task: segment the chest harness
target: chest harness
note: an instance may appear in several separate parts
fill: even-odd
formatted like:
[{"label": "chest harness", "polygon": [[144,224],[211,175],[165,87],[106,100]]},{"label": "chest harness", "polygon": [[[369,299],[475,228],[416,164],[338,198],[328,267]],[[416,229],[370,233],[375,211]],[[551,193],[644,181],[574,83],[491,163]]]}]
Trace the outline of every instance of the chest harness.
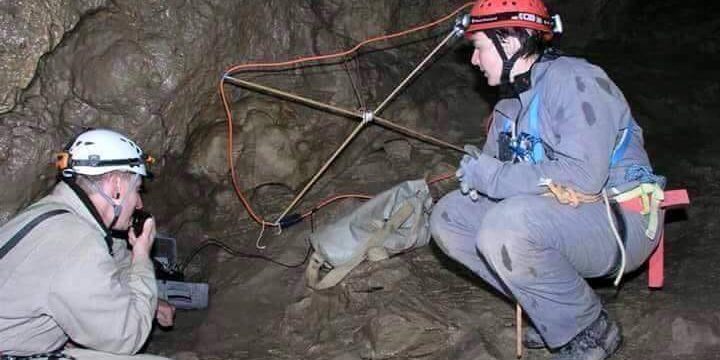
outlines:
[{"label": "chest harness", "polygon": [[540,90],[533,97],[529,106],[529,113],[528,132],[516,133],[516,123],[508,119],[506,119],[503,125],[503,129],[499,136],[499,156],[501,161],[522,162],[529,162],[533,164],[537,164],[543,161],[546,156],[544,143],[540,137],[539,122],[539,101],[538,101]]}]

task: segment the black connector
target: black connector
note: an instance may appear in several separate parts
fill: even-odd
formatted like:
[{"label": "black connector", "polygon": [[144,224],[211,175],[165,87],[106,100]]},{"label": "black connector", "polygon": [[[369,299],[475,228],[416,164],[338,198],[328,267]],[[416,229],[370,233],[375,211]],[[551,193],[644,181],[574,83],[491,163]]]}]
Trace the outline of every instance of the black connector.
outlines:
[{"label": "black connector", "polygon": [[302,216],[298,213],[294,213],[294,214],[289,215],[282,218],[279,222],[279,226],[284,229],[284,228],[288,228],[302,221],[303,220]]}]

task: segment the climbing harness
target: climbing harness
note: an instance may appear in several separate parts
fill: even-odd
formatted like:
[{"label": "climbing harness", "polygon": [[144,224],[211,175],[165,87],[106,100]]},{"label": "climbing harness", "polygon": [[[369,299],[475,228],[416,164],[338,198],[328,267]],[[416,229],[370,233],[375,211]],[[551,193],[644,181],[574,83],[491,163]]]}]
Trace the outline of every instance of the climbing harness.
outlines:
[{"label": "climbing harness", "polygon": [[599,194],[592,195],[590,194],[585,194],[575,190],[571,187],[555,183],[550,179],[541,179],[539,186],[546,186],[549,191],[546,195],[555,197],[555,198],[559,203],[569,205],[573,207],[577,207],[581,204],[586,203],[593,203],[599,201],[601,197]]},{"label": "climbing harness", "polygon": [[[475,4],[471,2],[461,6],[449,14],[433,22],[395,33],[376,37],[361,42],[349,50],[331,54],[305,57],[283,62],[242,64],[229,67],[223,74],[219,83],[219,91],[226,115],[228,128],[227,154],[233,187],[237,195],[252,219],[264,227],[268,226],[280,229],[289,226],[302,220],[321,206],[315,206],[310,212],[289,214],[292,210],[356,136],[368,125],[372,123],[417,139],[426,142],[463,152],[462,148],[431,136],[407,128],[380,116],[381,112],[439,51],[454,38],[461,38],[470,22],[469,15],[456,17],[452,30],[428,54],[390,93],[375,109],[368,109],[363,105],[360,111],[349,110],[335,105],[326,103],[242,79],[234,75],[242,71],[284,67],[312,61],[318,61],[349,56],[365,45],[374,42],[392,39],[437,26],[453,18],[460,12]],[[225,91],[225,82],[242,87],[300,103],[325,111],[360,120],[358,124],[351,133],[335,151],[285,209],[273,222],[266,221],[255,213],[240,189],[234,167],[232,138],[233,130],[232,112]],[[331,198],[324,201],[322,205],[343,198],[355,198],[370,199],[368,195],[350,194]],[[351,76],[350,78],[356,94],[358,94]]]},{"label": "climbing harness", "polygon": [[640,184],[626,191],[622,191],[615,187],[609,189],[614,201],[619,203],[629,210],[637,212],[644,216],[648,216],[648,225],[645,231],[645,235],[650,239],[654,239],[658,228],[660,206],[664,198],[664,194],[663,190],[665,179],[652,173],[648,167],[633,165],[626,170],[626,181]]},{"label": "climbing harness", "polygon": [[515,124],[507,119],[500,136],[500,146],[505,148],[499,150],[501,161],[524,162],[529,162],[533,164],[541,163],[545,157],[545,153],[544,144],[540,136],[539,121],[539,105],[540,91],[538,90],[533,96],[530,103],[529,110],[529,132],[521,132],[518,136],[516,133]]},{"label": "climbing harness", "polygon": [[[608,221],[620,251],[620,265],[614,281],[615,287],[620,284],[626,265],[625,245],[615,223],[610,203],[612,201],[619,204],[624,209],[636,212],[648,217],[648,225],[644,234],[650,239],[655,239],[659,221],[660,205],[664,198],[663,188],[665,182],[663,177],[654,175],[648,167],[644,166],[633,165],[626,168],[625,180],[627,184],[634,184],[627,189],[623,190],[617,187],[603,188],[600,194],[585,194],[563,185],[554,183],[551,179],[541,179],[539,186],[547,186],[550,195],[554,196],[558,202],[576,207],[583,203],[593,203],[602,199],[605,205]],[[627,127],[622,130],[610,159],[610,169],[618,164],[623,157],[632,137],[632,125],[635,121],[630,121]]]},{"label": "climbing harness", "polygon": [[[639,212],[641,215],[648,216],[648,226],[644,234],[651,240],[655,238],[660,211],[660,204],[664,198],[663,188],[665,182],[663,177],[654,175],[648,167],[644,166],[632,165],[626,169],[625,182],[632,184],[640,184],[635,187],[625,191],[621,191],[616,187],[611,187],[609,191],[612,196],[612,200],[628,210]],[[621,263],[614,282],[615,287],[619,285],[626,266],[626,256],[624,244],[610,213],[610,200],[607,189],[604,188],[602,193],[608,215],[608,219],[621,252]],[[633,134],[632,127],[635,121],[631,120],[627,127],[623,129],[611,157],[610,168],[619,163],[631,141]],[[637,210],[632,205],[638,198],[642,203],[642,209]]]}]

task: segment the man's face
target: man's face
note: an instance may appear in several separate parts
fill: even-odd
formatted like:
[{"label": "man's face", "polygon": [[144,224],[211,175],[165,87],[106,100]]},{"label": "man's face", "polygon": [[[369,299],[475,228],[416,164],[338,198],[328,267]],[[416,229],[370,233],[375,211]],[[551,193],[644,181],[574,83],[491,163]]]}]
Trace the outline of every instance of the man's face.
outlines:
[{"label": "man's face", "polygon": [[499,86],[502,70],[502,62],[501,58],[492,42],[483,31],[477,31],[472,36],[474,51],[471,58],[471,64],[477,67],[481,71],[482,71],[487,80],[489,86]]},{"label": "man's face", "polygon": [[124,231],[129,229],[131,224],[132,214],[135,209],[139,209],[143,207],[143,204],[140,192],[142,181],[139,176],[134,176],[129,179],[119,179],[120,199],[121,201],[125,197],[124,201],[122,205],[122,210],[114,227],[115,230],[120,230]]}]

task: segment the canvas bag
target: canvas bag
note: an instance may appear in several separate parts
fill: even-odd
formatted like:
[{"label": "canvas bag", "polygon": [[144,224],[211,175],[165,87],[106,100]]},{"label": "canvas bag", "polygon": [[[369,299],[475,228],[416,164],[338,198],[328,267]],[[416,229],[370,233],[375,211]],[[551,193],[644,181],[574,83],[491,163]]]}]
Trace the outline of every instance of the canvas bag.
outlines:
[{"label": "canvas bag", "polygon": [[[430,240],[429,217],[432,201],[427,184],[424,179],[404,182],[374,197],[349,214],[334,223],[327,225],[310,237],[314,252],[305,271],[308,286],[316,290],[326,289],[335,286],[354,268],[364,260],[375,261],[386,259],[393,255],[408,251],[427,244]],[[325,265],[333,268],[320,280],[320,269]]]}]

